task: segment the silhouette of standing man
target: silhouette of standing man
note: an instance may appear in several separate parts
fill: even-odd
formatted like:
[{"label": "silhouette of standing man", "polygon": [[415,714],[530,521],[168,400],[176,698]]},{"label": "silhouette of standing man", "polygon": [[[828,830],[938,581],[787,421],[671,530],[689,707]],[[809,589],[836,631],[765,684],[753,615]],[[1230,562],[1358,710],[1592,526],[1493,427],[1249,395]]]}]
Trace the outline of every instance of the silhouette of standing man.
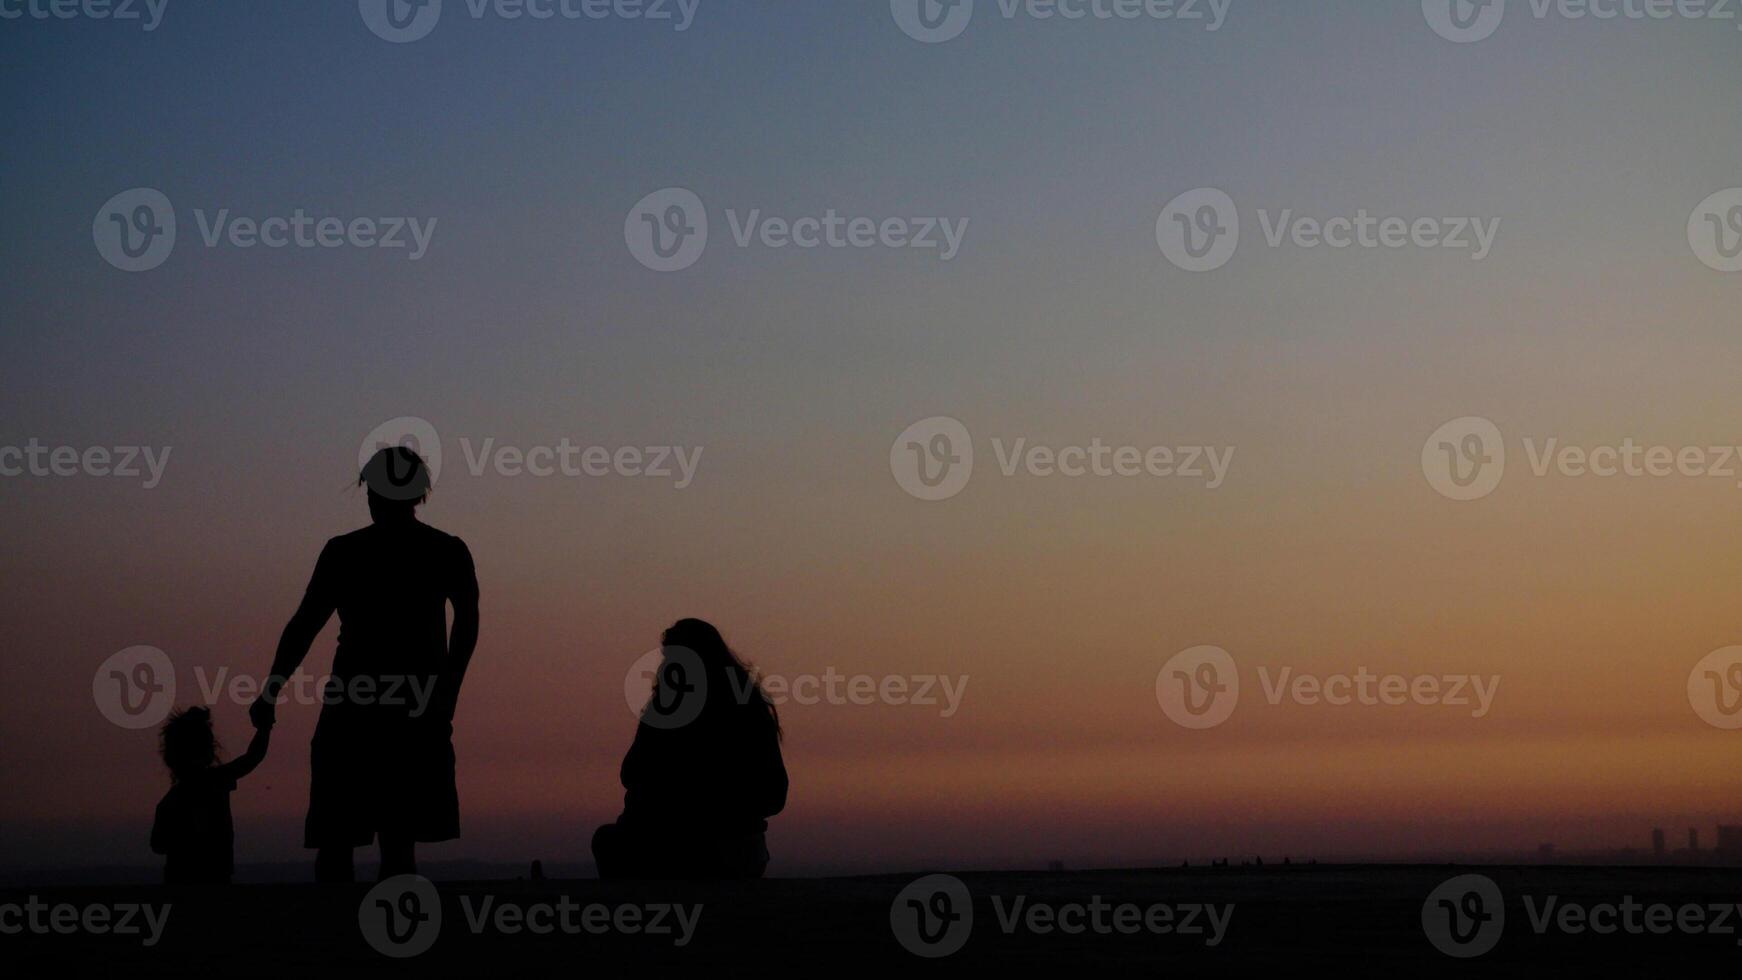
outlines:
[{"label": "silhouette of standing man", "polygon": [[[407,448],[385,448],[369,459],[361,473],[373,524],[329,541],[322,551],[302,602],[283,631],[264,691],[249,711],[257,723],[272,724],[279,693],[335,610],[340,618],[338,645],[311,749],[311,785],[304,846],[316,849],[316,881],[347,882],[354,880],[353,850],[379,838],[381,879],[415,872],[415,843],[457,839],[459,831],[451,725],[459,690],[478,636],[478,590],[472,558],[463,541],[417,521],[415,509],[427,499],[432,480],[423,459]],[[451,637],[445,609],[453,606]]]}]

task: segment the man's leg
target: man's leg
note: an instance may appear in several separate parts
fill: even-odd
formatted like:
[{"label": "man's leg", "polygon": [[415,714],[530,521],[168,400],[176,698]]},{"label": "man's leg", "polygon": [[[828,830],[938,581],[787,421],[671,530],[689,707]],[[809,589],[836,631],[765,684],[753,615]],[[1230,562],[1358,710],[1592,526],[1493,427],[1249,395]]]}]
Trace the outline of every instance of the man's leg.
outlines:
[{"label": "man's leg", "polygon": [[318,848],[315,864],[315,874],[317,883],[328,884],[349,884],[355,881],[353,848],[331,846]]},{"label": "man's leg", "polygon": [[399,875],[416,873],[414,841],[382,834],[380,838],[380,863],[379,878],[383,880]]}]

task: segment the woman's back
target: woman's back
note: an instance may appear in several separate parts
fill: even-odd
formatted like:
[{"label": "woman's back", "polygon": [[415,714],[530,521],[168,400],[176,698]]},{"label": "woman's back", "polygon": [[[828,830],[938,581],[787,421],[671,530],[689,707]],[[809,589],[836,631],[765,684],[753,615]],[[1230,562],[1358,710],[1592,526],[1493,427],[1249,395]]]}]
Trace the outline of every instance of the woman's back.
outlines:
[{"label": "woman's back", "polygon": [[777,712],[749,671],[709,623],[686,618],[665,631],[654,686],[621,769],[626,805],[617,822],[598,828],[592,843],[602,878],[759,878],[770,860],[766,842],[767,818],[784,809],[789,784],[780,751],[781,733]]},{"label": "woman's back", "polygon": [[690,723],[672,729],[641,723],[620,772],[625,790],[624,823],[664,826],[681,824],[693,832],[722,836],[763,832],[767,818],[783,810],[789,784],[780,751],[778,726],[757,691],[748,702],[715,697],[710,689],[709,706]]}]

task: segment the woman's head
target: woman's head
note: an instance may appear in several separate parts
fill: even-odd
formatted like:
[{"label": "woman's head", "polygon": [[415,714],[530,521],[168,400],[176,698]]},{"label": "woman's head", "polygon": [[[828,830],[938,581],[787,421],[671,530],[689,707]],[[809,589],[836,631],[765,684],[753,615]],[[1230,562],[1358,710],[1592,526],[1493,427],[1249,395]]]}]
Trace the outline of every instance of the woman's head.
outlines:
[{"label": "woman's head", "polygon": [[213,732],[210,710],[204,707],[192,707],[173,712],[160,728],[160,754],[174,779],[208,768],[216,763],[219,747]]},{"label": "woman's head", "polygon": [[751,667],[730,648],[717,628],[704,620],[685,617],[663,631],[662,648],[686,650],[696,655],[707,677],[707,703],[710,708],[737,703],[741,700],[763,708],[779,732],[778,712],[757,681]]},{"label": "woman's head", "polygon": [[371,514],[378,520],[387,516],[408,516],[421,504],[426,501],[433,484],[429,468],[418,453],[406,447],[385,447],[373,454],[361,469],[357,484],[366,487]]}]

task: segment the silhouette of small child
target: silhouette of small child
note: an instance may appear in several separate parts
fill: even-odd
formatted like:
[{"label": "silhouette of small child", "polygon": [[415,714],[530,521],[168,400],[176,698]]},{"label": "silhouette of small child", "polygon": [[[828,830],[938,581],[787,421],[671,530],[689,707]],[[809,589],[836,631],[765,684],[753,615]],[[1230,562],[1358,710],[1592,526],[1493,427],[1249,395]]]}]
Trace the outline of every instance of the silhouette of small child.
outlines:
[{"label": "silhouette of small child", "polygon": [[245,754],[225,765],[218,762],[220,747],[213,732],[210,709],[195,707],[173,712],[160,729],[160,755],[170,772],[172,785],[157,807],[150,841],[152,852],[166,856],[165,877],[166,884],[229,884],[233,873],[233,830],[230,797],[240,779],[253,771],[266,756],[271,727],[258,728]]}]

